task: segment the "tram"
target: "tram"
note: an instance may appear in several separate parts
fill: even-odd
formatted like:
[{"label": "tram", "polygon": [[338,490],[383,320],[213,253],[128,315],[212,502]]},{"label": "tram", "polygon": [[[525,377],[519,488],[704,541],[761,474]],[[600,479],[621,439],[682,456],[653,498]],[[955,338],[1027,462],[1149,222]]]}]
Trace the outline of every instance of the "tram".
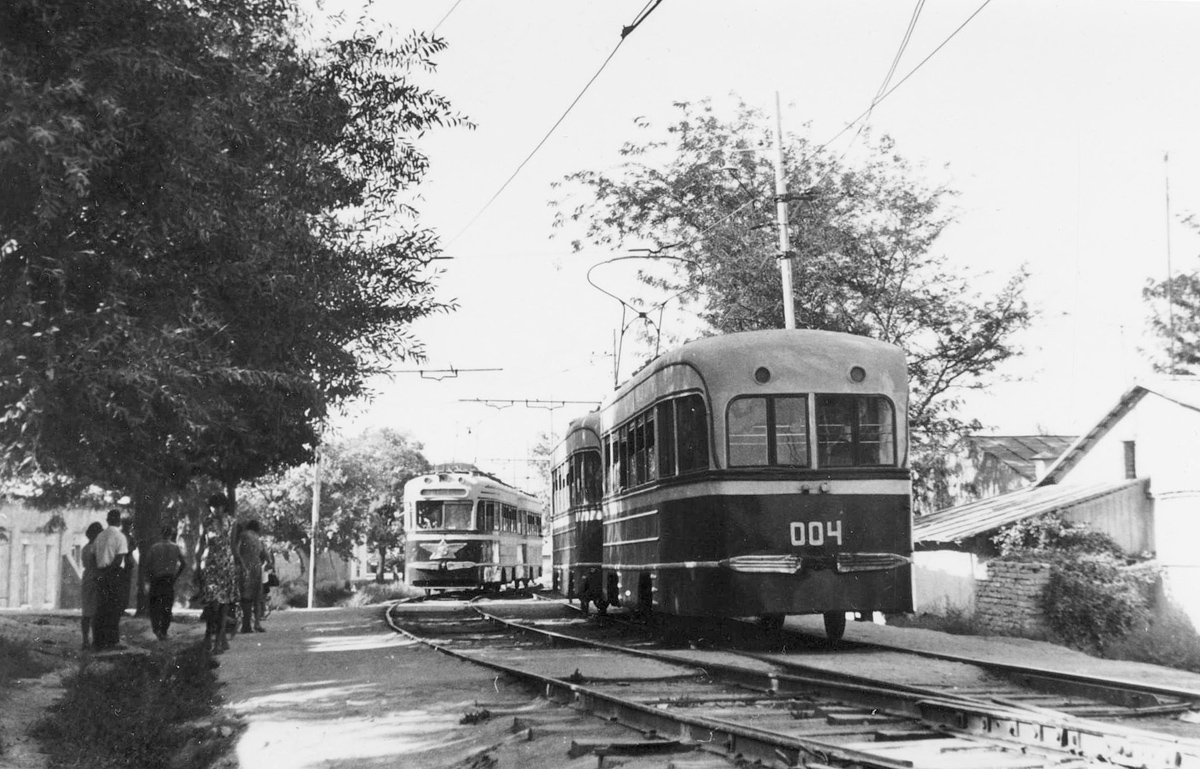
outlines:
[{"label": "tram", "polygon": [[732,334],[693,341],[652,361],[601,405],[598,415],[602,474],[601,603],[688,617],[757,617],[767,627],[779,627],[788,614],[822,614],[831,640],[843,635],[847,612],[907,612],[912,610],[912,517],[907,424],[907,374],[903,352],[895,346],[859,336],[814,330],[768,330]]},{"label": "tram", "polygon": [[603,537],[601,502],[603,484],[602,465],[602,449],[599,412],[595,412],[570,422],[564,439],[555,447],[551,460],[552,516],[553,588],[571,599],[578,598],[585,613],[591,601],[602,611],[608,607],[602,589],[601,568]]},{"label": "tram", "polygon": [[429,473],[410,480],[404,485],[405,573],[408,584],[429,590],[496,589],[506,586],[528,586],[542,576],[543,504],[537,498],[473,468]]}]

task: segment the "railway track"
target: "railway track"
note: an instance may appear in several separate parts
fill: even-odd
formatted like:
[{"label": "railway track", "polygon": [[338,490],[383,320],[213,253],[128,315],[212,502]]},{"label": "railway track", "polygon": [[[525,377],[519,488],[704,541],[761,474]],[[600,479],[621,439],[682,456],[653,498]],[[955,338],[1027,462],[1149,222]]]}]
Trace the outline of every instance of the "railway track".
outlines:
[{"label": "railway track", "polygon": [[[638,730],[645,736],[622,746],[578,746],[578,750],[641,750],[667,753],[661,765],[683,766],[677,754],[704,749],[706,759],[784,767],[860,767],[864,769],[907,767],[1112,767],[1200,767],[1200,742],[1087,718],[1051,706],[1063,703],[1028,695],[1028,690],[978,688],[915,686],[806,665],[786,653],[721,649],[668,649],[652,635],[627,622],[583,620],[558,603],[495,603],[485,609],[463,605],[395,605],[387,612],[391,626],[443,651],[537,684],[548,699],[588,711]],[[1092,708],[1131,707],[1102,700]],[[1079,705],[1084,698],[1072,693],[1069,701]]]}]

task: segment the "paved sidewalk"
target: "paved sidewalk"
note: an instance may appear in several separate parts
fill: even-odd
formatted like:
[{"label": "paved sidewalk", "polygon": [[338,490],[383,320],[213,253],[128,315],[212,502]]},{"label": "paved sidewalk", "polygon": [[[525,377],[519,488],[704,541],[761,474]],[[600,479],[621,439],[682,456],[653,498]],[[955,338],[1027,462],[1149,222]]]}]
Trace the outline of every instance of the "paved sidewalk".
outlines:
[{"label": "paved sidewalk", "polygon": [[[572,738],[597,732],[628,736],[628,732],[588,716],[551,706],[491,671],[430,650],[392,633],[383,622],[383,606],[349,609],[276,611],[265,623],[267,633],[238,634],[217,670],[227,709],[243,718],[248,726],[235,747],[240,769],[305,769],[311,767],[396,767],[431,769],[462,765],[472,757],[488,751],[498,767],[594,767],[596,758],[568,761],[566,751]],[[490,718],[463,724],[464,717],[487,710]]]}]

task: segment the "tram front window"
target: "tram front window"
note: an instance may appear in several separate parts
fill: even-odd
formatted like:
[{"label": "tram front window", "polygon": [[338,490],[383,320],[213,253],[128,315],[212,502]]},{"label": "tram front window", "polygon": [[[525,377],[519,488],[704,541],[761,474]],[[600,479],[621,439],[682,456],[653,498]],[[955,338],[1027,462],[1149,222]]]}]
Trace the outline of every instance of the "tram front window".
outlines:
[{"label": "tram front window", "polygon": [[416,515],[418,528],[423,529],[472,529],[472,502],[446,502],[426,500],[417,501]]}]

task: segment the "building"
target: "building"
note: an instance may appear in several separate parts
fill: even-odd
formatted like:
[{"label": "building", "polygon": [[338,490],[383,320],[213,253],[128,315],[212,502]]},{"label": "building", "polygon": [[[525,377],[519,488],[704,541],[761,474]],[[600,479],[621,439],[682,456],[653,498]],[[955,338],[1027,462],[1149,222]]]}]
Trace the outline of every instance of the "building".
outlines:
[{"label": "building", "polygon": [[1031,486],[1044,475],[1048,468],[1075,440],[1075,436],[996,436],[974,435],[966,437],[948,459],[949,477],[949,507],[995,496]]},{"label": "building", "polygon": [[86,540],[85,531],[89,524],[95,521],[103,523],[106,511],[86,508],[68,508],[52,511],[39,510],[18,502],[0,502],[0,608],[23,608],[38,609],[75,608],[79,606],[79,586],[82,573],[80,554]]},{"label": "building", "polygon": [[1200,625],[1200,549],[1194,547],[1200,527],[1200,378],[1177,378],[1153,384],[1133,386],[1086,434],[1073,441],[1032,486],[923,516],[914,523],[918,612],[972,611],[977,580],[986,578],[986,563],[992,555],[989,539],[1002,527],[1030,517],[1056,513],[1110,535],[1128,554],[1153,554],[1162,568],[1164,592]]}]

